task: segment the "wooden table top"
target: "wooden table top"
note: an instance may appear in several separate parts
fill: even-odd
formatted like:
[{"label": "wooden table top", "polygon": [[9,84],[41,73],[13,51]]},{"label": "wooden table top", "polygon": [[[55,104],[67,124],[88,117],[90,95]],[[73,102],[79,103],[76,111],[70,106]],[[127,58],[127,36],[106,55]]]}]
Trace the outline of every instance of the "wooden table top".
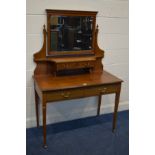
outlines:
[{"label": "wooden table top", "polygon": [[109,84],[113,84],[123,82],[122,80],[111,74],[105,71],[101,72],[97,72],[88,74],[77,75],[61,76],[55,76],[57,77],[49,76],[38,76],[34,77],[34,79],[36,83],[42,92],[43,91],[48,91],[59,90],[73,88],[88,87],[100,85]]}]

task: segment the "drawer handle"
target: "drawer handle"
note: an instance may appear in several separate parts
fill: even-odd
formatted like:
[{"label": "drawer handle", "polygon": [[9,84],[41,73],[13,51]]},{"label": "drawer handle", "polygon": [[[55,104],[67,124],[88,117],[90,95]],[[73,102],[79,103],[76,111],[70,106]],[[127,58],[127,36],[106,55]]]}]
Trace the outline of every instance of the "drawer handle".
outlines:
[{"label": "drawer handle", "polygon": [[102,88],[104,89],[99,89],[100,92],[103,93],[108,89],[106,88]]},{"label": "drawer handle", "polygon": [[60,94],[65,98],[69,98],[70,97],[70,93],[68,92],[68,93],[65,94],[65,93]]}]

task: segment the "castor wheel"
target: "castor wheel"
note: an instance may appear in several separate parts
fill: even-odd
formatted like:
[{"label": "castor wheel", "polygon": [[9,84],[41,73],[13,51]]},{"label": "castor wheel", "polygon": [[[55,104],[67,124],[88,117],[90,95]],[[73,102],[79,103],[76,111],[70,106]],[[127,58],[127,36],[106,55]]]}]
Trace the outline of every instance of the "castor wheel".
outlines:
[{"label": "castor wheel", "polygon": [[45,143],[43,146],[44,149],[47,149],[48,147]]},{"label": "castor wheel", "polygon": [[116,129],[112,129],[112,132],[115,133]]}]

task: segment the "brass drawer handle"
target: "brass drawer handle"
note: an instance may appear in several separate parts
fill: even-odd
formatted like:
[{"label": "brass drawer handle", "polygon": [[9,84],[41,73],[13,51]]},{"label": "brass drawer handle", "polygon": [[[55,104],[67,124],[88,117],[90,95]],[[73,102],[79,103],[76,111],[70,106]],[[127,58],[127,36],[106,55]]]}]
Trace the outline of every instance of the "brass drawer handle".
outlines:
[{"label": "brass drawer handle", "polygon": [[90,65],[90,63],[88,61],[86,64],[86,67],[89,67]]},{"label": "brass drawer handle", "polygon": [[70,96],[70,92],[66,93],[67,94],[63,93],[61,95],[65,98],[69,98]]},{"label": "brass drawer handle", "polygon": [[108,89],[106,88],[101,89],[100,87],[99,91],[102,93],[103,93]]}]

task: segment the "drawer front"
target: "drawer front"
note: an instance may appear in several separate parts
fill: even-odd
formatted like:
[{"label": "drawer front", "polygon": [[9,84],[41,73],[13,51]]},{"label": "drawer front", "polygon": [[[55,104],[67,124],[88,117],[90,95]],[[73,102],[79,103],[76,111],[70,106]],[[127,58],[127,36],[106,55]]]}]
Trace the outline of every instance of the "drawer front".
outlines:
[{"label": "drawer front", "polygon": [[90,96],[104,94],[117,93],[115,92],[119,91],[120,87],[120,85],[116,84],[112,85],[99,86],[93,87],[86,90],[84,94],[86,95],[84,96]]},{"label": "drawer front", "polygon": [[67,100],[76,98],[80,98],[84,97],[84,93],[83,89],[73,89],[69,90],[59,91],[52,92],[48,92],[46,93],[46,97],[47,101],[52,101]]},{"label": "drawer front", "polygon": [[62,70],[73,69],[88,68],[93,68],[95,64],[95,61],[86,61],[84,62],[78,62],[64,63],[57,64],[57,70]]},{"label": "drawer front", "polygon": [[120,85],[118,84],[113,84],[113,85],[97,86],[91,87],[87,87],[76,89],[72,89],[52,92],[46,92],[46,100],[48,101],[52,101],[67,100],[71,99],[87,97],[91,96],[95,96],[103,94],[107,94],[114,93],[118,91],[119,91],[120,87]]}]

